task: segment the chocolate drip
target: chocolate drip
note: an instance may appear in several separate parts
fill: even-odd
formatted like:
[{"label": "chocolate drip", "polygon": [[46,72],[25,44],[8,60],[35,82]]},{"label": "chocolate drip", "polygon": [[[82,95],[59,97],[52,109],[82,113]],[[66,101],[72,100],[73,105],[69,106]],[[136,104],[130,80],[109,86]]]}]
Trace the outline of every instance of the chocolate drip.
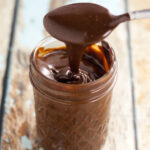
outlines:
[{"label": "chocolate drip", "polygon": [[[49,12],[44,18],[44,25],[49,34],[62,41],[66,44],[67,56],[69,63],[66,68],[59,70],[53,67],[54,79],[60,82],[69,83],[86,83],[94,80],[98,78],[103,74],[106,73],[109,67],[106,63],[108,60],[103,55],[103,59],[106,59],[105,63],[99,63],[99,59],[90,55],[83,55],[84,51],[91,45],[103,39],[110,34],[115,27],[120,23],[126,20],[129,20],[129,15],[127,14],[122,15],[118,16],[115,16],[109,13],[109,11],[105,8],[96,4],[88,3],[78,3],[74,4],[68,5],[61,7]],[[101,70],[97,75],[97,71],[89,72],[84,67],[83,71],[80,67],[81,59],[81,57],[86,64],[92,64],[92,67]],[[109,49],[106,43],[103,42],[103,50]],[[108,55],[108,52],[102,52],[106,55]],[[54,59],[58,59],[56,55]],[[61,53],[57,53],[58,56]],[[59,60],[61,64],[62,60]],[[107,70],[105,67],[107,66]]]},{"label": "chocolate drip", "polygon": [[[110,48],[109,46],[105,47],[102,47],[97,45],[93,45],[86,48],[85,49],[83,54],[81,58],[80,59],[79,69],[77,70],[71,70],[70,65],[68,61],[68,52],[66,48],[67,47],[62,47],[55,49],[44,49],[44,47],[42,47],[37,50],[36,57],[36,64],[38,67],[41,73],[45,75],[47,78],[58,81],[58,82],[76,84],[83,83],[87,83],[91,81],[93,81],[99,78],[105,74],[109,69],[109,67],[111,64]],[[104,41],[102,45],[106,45],[108,44]],[[71,64],[71,66],[74,65],[75,68],[78,68],[75,64]],[[78,59],[80,58],[74,57],[72,58],[74,59]],[[105,54],[103,50],[104,50],[108,52]]]}]

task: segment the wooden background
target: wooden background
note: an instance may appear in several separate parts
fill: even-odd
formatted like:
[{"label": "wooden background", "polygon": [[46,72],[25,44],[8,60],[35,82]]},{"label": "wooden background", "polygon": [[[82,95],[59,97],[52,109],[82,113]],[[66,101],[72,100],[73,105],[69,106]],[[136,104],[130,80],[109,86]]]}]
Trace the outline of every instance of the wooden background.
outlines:
[{"label": "wooden background", "polygon": [[[43,17],[49,9],[52,9],[67,3],[80,2],[76,0],[72,1],[68,0],[1,0],[0,1],[0,81],[1,88],[0,93],[1,98],[0,119],[0,127],[1,149],[6,150],[28,150],[33,149],[37,150],[37,144],[35,132],[35,122],[34,103],[31,84],[30,84],[28,76],[29,55],[37,43],[47,35],[43,27],[42,21]],[[118,80],[114,90],[111,112],[111,118],[109,126],[109,134],[103,150],[150,150],[150,56],[150,19],[144,19],[146,20],[141,20],[130,22],[130,24],[125,23],[120,25],[107,39],[115,50],[119,65]],[[117,15],[130,10],[134,10],[150,8],[150,0],[82,0],[82,2],[94,2],[109,8],[112,13]]]}]

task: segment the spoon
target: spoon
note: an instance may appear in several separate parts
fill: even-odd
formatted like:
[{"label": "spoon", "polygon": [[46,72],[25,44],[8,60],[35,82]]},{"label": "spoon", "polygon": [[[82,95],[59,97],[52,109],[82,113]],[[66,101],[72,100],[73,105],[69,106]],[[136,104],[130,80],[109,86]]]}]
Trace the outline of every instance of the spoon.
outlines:
[{"label": "spoon", "polygon": [[135,11],[117,16],[110,13],[109,10],[99,5],[91,3],[76,3],[74,4],[66,5],[53,10],[48,13],[44,18],[44,25],[46,29],[49,33],[50,34],[56,38],[66,43],[71,43],[81,45],[89,45],[97,42],[102,40],[108,36],[120,23],[136,19],[149,18],[150,18],[150,9],[145,10]]}]

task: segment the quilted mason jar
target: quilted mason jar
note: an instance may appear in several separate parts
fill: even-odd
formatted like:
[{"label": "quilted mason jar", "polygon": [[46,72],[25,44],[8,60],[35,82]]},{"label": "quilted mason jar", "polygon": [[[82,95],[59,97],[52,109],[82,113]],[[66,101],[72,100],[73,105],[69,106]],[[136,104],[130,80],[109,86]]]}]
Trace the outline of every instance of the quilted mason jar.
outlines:
[{"label": "quilted mason jar", "polygon": [[39,43],[35,49],[32,53],[30,59],[30,79],[33,86],[34,96],[35,102],[36,120],[36,124],[38,136],[40,141],[40,145],[46,150],[100,150],[104,143],[106,138],[108,126],[109,119],[109,115],[112,93],[113,88],[116,80],[117,68],[117,64],[113,48],[110,52],[111,56],[111,61],[110,70],[100,78],[92,82],[84,84],[66,84],[51,80],[42,75],[38,69],[35,64],[35,56],[36,52],[39,47],[52,48],[64,45],[59,41],[58,41],[49,37]]}]

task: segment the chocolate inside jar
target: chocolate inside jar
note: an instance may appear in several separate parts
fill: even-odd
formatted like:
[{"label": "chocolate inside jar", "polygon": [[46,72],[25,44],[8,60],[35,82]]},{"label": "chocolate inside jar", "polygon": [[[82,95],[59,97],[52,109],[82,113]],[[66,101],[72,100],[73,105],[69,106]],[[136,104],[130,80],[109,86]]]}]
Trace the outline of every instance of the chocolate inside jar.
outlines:
[{"label": "chocolate inside jar", "polygon": [[[69,53],[66,47],[61,47],[52,49],[48,48],[46,49],[43,47],[41,47],[37,50],[35,58],[36,63],[35,61],[37,67],[43,75],[49,79],[64,83],[73,84],[78,84],[87,83],[95,80],[101,77],[106,73],[108,72],[111,65],[111,56],[110,49],[111,49],[106,41],[102,41],[102,45],[100,45],[94,44],[85,48],[79,62],[78,66],[76,66],[76,61],[78,60],[74,59],[77,57],[73,57],[75,64],[70,64],[70,60],[68,59],[69,55]],[[70,66],[71,65],[71,66],[75,65],[74,68],[78,68],[76,69],[78,70],[74,69],[73,72]],[[78,52],[79,54],[75,54],[80,56],[80,50],[79,53],[78,51],[78,47],[76,47],[76,53]]]}]

